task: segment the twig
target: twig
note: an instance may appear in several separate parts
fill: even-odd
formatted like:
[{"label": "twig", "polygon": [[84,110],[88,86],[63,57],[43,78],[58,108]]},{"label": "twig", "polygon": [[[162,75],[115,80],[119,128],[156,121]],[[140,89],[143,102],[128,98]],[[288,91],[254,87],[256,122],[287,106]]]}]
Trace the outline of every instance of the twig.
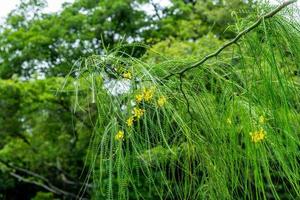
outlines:
[{"label": "twig", "polygon": [[181,76],[186,72],[192,69],[200,66],[205,63],[209,59],[217,56],[226,48],[237,42],[240,38],[248,33],[257,27],[261,24],[263,20],[270,18],[271,18],[284,8],[298,1],[296,0],[290,0],[283,2],[283,3],[273,10],[261,16],[257,21],[247,28],[245,29],[241,32],[233,39],[226,43],[217,50],[214,52],[204,57],[199,61],[190,66],[183,69],[177,72],[170,73],[170,74],[162,78],[162,80],[166,80],[173,76],[177,75]]},{"label": "twig", "polygon": [[159,10],[156,3],[152,2],[154,1],[152,0],[150,1],[155,11],[155,15],[157,16],[159,20],[161,20],[161,16],[159,14]]}]

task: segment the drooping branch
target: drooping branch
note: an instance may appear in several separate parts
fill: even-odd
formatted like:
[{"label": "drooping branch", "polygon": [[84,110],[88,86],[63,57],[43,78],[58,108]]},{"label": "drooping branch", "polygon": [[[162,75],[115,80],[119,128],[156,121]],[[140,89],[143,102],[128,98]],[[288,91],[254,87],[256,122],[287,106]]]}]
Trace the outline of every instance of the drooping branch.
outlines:
[{"label": "drooping branch", "polygon": [[198,67],[202,65],[208,60],[219,55],[223,50],[230,46],[234,44],[239,41],[242,37],[243,36],[250,32],[257,27],[263,22],[263,20],[271,18],[283,9],[293,3],[297,2],[297,0],[288,0],[284,2],[283,3],[273,10],[261,16],[257,21],[247,28],[242,31],[234,38],[226,43],[214,52],[205,56],[199,61],[177,72],[173,72],[162,78],[162,80],[166,80],[173,76],[177,75],[181,76],[186,72],[190,70]]}]

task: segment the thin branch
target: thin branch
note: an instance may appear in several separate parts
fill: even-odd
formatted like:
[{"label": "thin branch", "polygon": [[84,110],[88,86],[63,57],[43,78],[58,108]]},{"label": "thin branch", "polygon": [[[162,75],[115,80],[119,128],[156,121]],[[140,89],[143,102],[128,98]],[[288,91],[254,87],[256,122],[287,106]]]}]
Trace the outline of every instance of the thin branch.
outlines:
[{"label": "thin branch", "polygon": [[[79,197],[75,194],[59,189],[58,188],[53,186],[54,185],[48,185],[44,183],[41,181],[37,181],[27,178],[24,177],[14,172],[10,172],[10,175],[15,178],[19,180],[20,181],[36,185],[43,188],[48,191],[58,195],[62,195],[72,197],[76,199]],[[80,199],[84,199],[86,198],[82,198]]]},{"label": "thin branch", "polygon": [[190,70],[198,67],[202,65],[208,60],[211,58],[218,56],[222,51],[233,44],[235,44],[240,38],[248,33],[260,25],[263,21],[263,20],[271,18],[284,8],[298,1],[296,0],[290,0],[283,2],[283,3],[273,10],[263,15],[254,23],[252,25],[245,29],[241,32],[233,39],[226,43],[217,50],[214,52],[204,57],[199,61],[190,66],[183,69],[177,72],[170,73],[170,74],[162,78],[162,80],[166,80],[173,76],[178,75],[182,76],[184,73]]},{"label": "thin branch", "polygon": [[[31,176],[30,178],[24,177],[19,174],[18,174],[15,172],[10,172],[10,175],[15,178],[16,178],[20,181],[36,185],[45,189],[47,189],[46,190],[58,195],[62,195],[72,197],[77,199],[78,197],[77,195],[58,188],[59,187],[54,186],[47,178],[34,172],[30,171],[26,169],[15,166],[1,159],[0,158],[0,163],[4,164],[4,165],[13,170],[18,171]],[[38,180],[33,180],[32,177],[36,178]],[[84,198],[79,198],[82,199],[86,199]]]},{"label": "thin branch", "polygon": [[161,16],[159,14],[159,9],[156,3],[152,2],[154,1],[152,0],[150,2],[152,5],[155,11],[155,15],[157,16],[159,20],[161,20]]},{"label": "thin branch", "polygon": [[36,185],[41,187],[48,191],[53,193],[56,194],[61,194],[59,193],[46,185],[40,182],[28,179],[29,178],[25,178],[13,172],[10,172],[10,175],[15,178],[19,180],[20,181]]}]

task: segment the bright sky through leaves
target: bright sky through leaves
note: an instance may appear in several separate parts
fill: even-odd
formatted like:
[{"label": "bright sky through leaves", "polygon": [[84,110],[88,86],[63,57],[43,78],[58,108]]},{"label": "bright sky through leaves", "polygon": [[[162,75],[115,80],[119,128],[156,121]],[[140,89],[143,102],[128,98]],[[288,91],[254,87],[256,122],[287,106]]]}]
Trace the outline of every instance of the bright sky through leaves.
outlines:
[{"label": "bright sky through leaves", "polygon": [[[16,7],[16,5],[21,1],[19,0],[0,0],[0,17],[1,19],[8,15],[9,12]],[[63,3],[68,2],[72,2],[75,0],[48,0],[48,6],[45,10],[45,12],[55,12],[60,10]],[[155,3],[160,2],[160,4],[164,7],[169,5],[171,1],[167,0],[154,0]],[[269,1],[275,4],[279,2],[276,0]],[[300,4],[300,2],[298,2],[298,7]],[[149,9],[149,5],[147,8]],[[151,13],[151,9],[150,7],[150,11]]]},{"label": "bright sky through leaves", "polygon": [[[16,5],[20,3],[20,0],[0,0],[0,16],[1,20],[8,15],[10,11],[14,9],[16,6]],[[63,3],[68,2],[73,2],[73,0],[48,0],[48,6],[45,10],[45,12],[55,12],[60,10]]]}]

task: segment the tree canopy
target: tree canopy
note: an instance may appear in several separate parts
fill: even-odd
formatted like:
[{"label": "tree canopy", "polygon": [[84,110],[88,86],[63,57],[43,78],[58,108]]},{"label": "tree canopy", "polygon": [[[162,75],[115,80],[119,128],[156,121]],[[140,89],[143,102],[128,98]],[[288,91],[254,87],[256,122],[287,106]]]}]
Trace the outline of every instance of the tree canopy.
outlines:
[{"label": "tree canopy", "polygon": [[[2,29],[0,37],[1,55],[1,64],[0,77],[7,79],[11,78],[14,74],[23,77],[28,78],[35,74],[41,74],[48,77],[55,76],[65,76],[70,70],[72,66],[79,58],[97,54],[103,54],[106,49],[111,49],[122,43],[144,42],[151,44],[173,37],[179,40],[194,40],[211,32],[219,38],[230,38],[234,36],[234,32],[226,29],[234,23],[234,12],[242,16],[246,12],[250,12],[252,3],[239,0],[229,1],[172,1],[170,6],[163,7],[153,1],[141,0],[90,1],[84,0],[78,0],[71,4],[66,4],[60,13],[48,14],[42,13],[42,9],[45,5],[45,1],[38,1],[22,1],[21,5],[9,15]],[[137,47],[135,56],[141,57],[146,49]],[[155,9],[155,13],[150,12]]]}]

